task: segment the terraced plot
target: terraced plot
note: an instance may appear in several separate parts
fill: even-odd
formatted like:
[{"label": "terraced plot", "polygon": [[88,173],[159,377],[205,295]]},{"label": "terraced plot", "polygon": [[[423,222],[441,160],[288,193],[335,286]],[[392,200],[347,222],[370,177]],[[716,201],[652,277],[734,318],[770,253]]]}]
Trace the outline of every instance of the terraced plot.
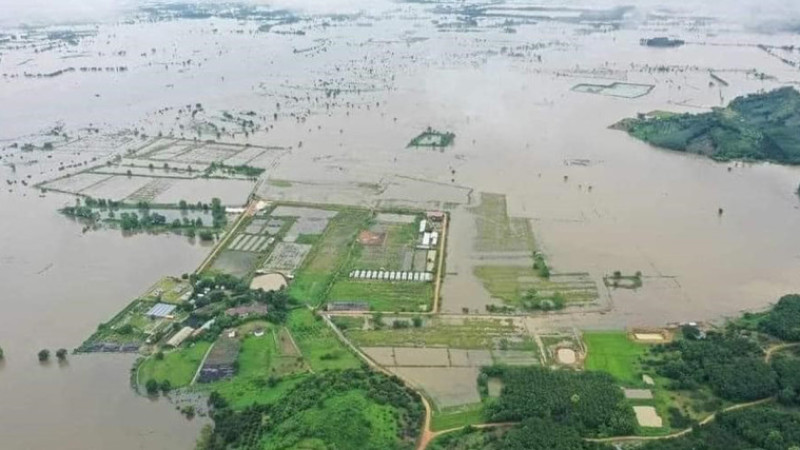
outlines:
[{"label": "terraced plot", "polygon": [[592,302],[598,299],[599,295],[596,283],[591,279],[588,273],[551,273],[550,278],[544,278],[531,267],[523,266],[478,266],[473,270],[476,276],[493,297],[499,299],[508,304],[523,309],[531,309],[532,300],[552,299],[557,295],[564,299],[566,305]]},{"label": "terraced plot", "polygon": [[532,251],[535,247],[533,234],[529,219],[509,217],[507,207],[505,194],[480,193],[480,204],[470,209],[475,216],[477,231],[474,247],[477,252]]}]

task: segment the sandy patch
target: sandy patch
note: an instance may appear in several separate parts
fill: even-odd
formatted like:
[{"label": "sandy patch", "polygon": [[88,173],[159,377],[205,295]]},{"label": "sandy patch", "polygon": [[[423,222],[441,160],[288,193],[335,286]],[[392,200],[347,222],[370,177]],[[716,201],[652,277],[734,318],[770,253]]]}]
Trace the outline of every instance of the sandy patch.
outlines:
[{"label": "sandy patch", "polygon": [[502,391],[503,383],[500,378],[492,377],[487,381],[488,395],[491,397],[496,398],[500,396]]},{"label": "sandy patch", "polygon": [[623,389],[626,399],[652,399],[654,394],[648,389]]},{"label": "sandy patch", "polygon": [[653,378],[648,375],[642,375],[642,379],[645,384],[650,385],[654,385],[655,383],[653,379]]},{"label": "sandy patch", "polygon": [[635,333],[634,336],[635,340],[650,342],[662,342],[665,340],[663,335],[659,333]]},{"label": "sandy patch", "polygon": [[574,350],[566,348],[560,348],[557,352],[557,357],[558,361],[562,364],[574,364],[576,361],[576,355]]},{"label": "sandy patch", "polygon": [[283,275],[275,273],[271,273],[254,277],[250,286],[251,289],[262,289],[265,291],[272,291],[279,290],[287,285],[286,280]]},{"label": "sandy patch", "polygon": [[633,408],[638,422],[640,426],[647,427],[656,427],[654,428],[662,427],[662,419],[658,415],[654,407],[652,406],[634,406]]}]

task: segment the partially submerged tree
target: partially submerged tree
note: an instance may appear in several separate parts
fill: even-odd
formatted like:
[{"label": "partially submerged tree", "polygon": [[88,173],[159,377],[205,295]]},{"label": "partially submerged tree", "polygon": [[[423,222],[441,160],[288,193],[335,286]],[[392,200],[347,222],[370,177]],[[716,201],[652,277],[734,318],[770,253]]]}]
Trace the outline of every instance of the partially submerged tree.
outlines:
[{"label": "partially submerged tree", "polygon": [[38,352],[38,358],[40,362],[45,362],[49,360],[50,355],[50,351],[46,349],[43,349]]}]

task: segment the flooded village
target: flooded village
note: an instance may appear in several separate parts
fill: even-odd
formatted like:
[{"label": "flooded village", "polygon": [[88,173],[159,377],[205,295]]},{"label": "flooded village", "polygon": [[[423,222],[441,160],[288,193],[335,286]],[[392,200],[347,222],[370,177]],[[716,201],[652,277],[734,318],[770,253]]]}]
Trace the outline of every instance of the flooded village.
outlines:
[{"label": "flooded village", "polygon": [[[132,3],[101,19],[0,23],[0,178],[3,232],[0,237],[0,436],[7,448],[328,448],[422,448],[438,449],[495,448],[492,439],[508,439],[503,427],[482,433],[452,433],[466,425],[525,422],[502,408],[515,382],[531,375],[547,387],[547,375],[516,373],[521,368],[553,367],[586,380],[562,380],[559,385],[615,386],[617,422],[581,429],[581,438],[605,446],[624,436],[672,436],[740,403],[768,397],[727,397],[711,388],[692,393],[675,388],[648,352],[687,340],[688,329],[711,333],[729,320],[765,314],[782,296],[799,291],[800,169],[792,159],[800,107],[795,97],[800,82],[798,32],[787,15],[746,15],[748,4],[728,10],[690,1],[667,9],[654,0],[637,4],[412,1],[360,4]],[[660,126],[683,137],[686,117],[749,120],[737,105],[762,99],[784,91],[781,129],[770,135],[766,158],[720,155],[720,126],[684,139],[682,148],[656,134]],[[366,412],[347,439],[314,429],[320,414],[348,416],[351,407]],[[772,346],[795,346],[791,339],[760,330],[768,364]],[[42,361],[36,352],[68,348],[68,357]],[[284,400],[317,396],[319,405]],[[611,380],[589,380],[595,371],[609,373]]]}]

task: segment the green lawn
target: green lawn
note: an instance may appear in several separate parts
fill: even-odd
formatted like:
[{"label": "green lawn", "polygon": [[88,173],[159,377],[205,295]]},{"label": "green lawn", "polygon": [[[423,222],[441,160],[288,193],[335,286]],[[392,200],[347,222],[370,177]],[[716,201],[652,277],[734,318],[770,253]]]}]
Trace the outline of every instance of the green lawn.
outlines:
[{"label": "green lawn", "polygon": [[293,336],[305,359],[314,371],[355,368],[362,366],[360,360],[339,342],[331,329],[320,319],[315,317],[310,310],[304,308],[295,310],[290,314],[287,325]]},{"label": "green lawn", "polygon": [[173,387],[178,387],[187,386],[191,381],[198,367],[210,345],[208,342],[197,342],[191,347],[178,349],[164,354],[163,360],[158,360],[154,357],[149,358],[143,362],[139,369],[139,382],[144,383],[150,379],[154,379],[159,382],[168,380]]},{"label": "green lawn", "polygon": [[629,339],[625,331],[603,331],[601,332],[585,332],[583,337],[588,349],[585,364],[585,369],[607,372],[621,382],[635,385],[642,384],[640,358],[646,351],[648,347],[644,344],[639,344]]},{"label": "green lawn", "polygon": [[397,282],[373,280],[359,280],[341,279],[334,284],[328,296],[328,301],[363,301],[368,303],[372,310],[393,312],[398,311],[406,311],[417,312],[430,310],[433,294],[433,284],[426,282]]}]

